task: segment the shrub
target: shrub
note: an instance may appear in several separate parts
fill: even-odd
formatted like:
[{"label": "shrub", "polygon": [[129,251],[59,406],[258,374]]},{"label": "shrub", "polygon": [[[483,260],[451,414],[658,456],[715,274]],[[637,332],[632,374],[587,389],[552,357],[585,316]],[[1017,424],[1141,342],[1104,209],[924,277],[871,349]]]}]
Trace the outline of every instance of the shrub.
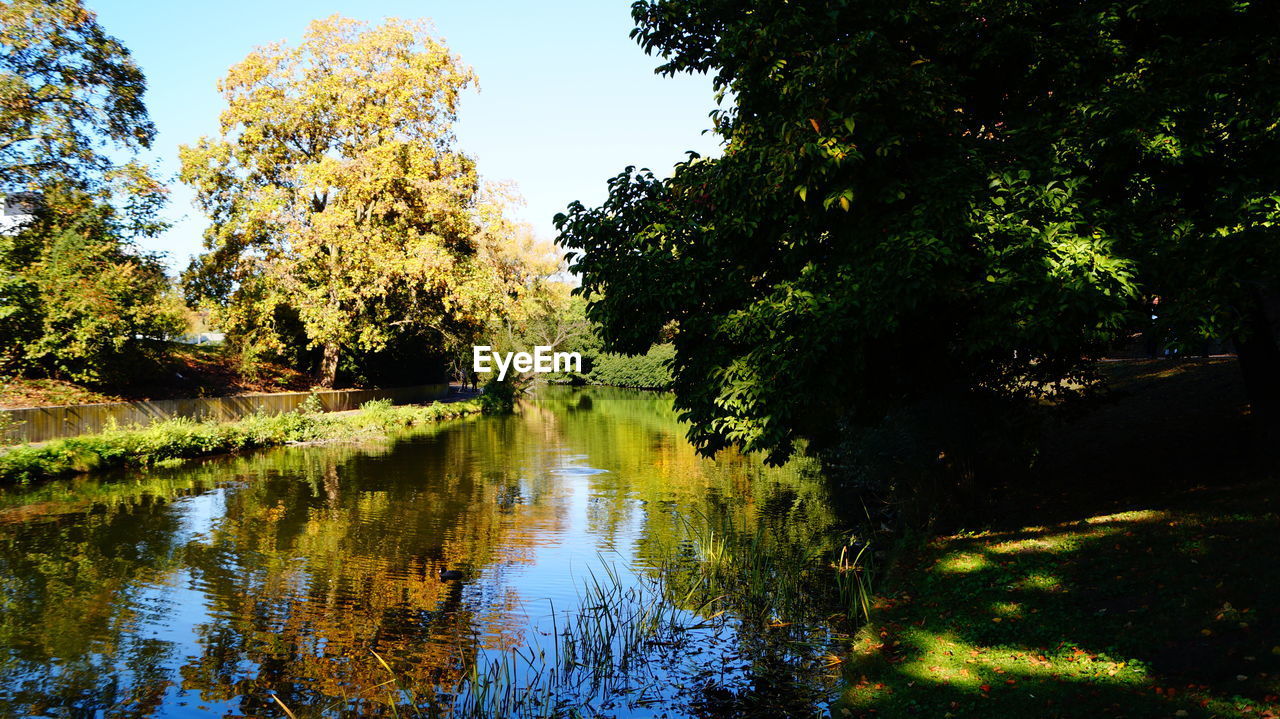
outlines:
[{"label": "shrub", "polygon": [[409,423],[397,410],[389,399],[378,399],[363,403],[360,407],[363,424],[367,427],[373,427],[388,429],[394,426],[403,426]]},{"label": "shrub", "polygon": [[300,414],[320,414],[324,412],[323,402],[315,392],[311,392],[296,410]]},{"label": "shrub", "polygon": [[586,375],[587,383],[640,389],[663,390],[671,388],[672,378],[670,364],[675,354],[673,344],[655,344],[646,354],[633,356],[603,353],[594,354],[589,359],[591,366]]},{"label": "shrub", "polygon": [[514,410],[516,388],[511,382],[500,382],[495,380],[487,383],[484,387],[480,400],[482,413],[489,415],[511,414]]}]

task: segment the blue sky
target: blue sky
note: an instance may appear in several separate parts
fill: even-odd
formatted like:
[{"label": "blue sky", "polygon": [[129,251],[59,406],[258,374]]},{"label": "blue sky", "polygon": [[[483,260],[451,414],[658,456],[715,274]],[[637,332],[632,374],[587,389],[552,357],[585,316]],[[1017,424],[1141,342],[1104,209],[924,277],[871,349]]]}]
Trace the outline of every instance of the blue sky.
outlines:
[{"label": "blue sky", "polygon": [[[710,78],[704,76],[665,78],[652,74],[658,60],[645,54],[627,35],[632,27],[629,0],[552,0],[545,2],[490,0],[335,2],[316,1],[142,2],[135,0],[85,0],[105,29],[129,47],[148,78],[147,105],[159,132],[151,158],[167,178],[177,173],[177,146],[215,132],[222,103],[215,86],[219,78],[254,47],[276,41],[298,42],[309,20],[335,14],[376,22],[386,16],[432,18],[438,33],[479,75],[480,91],[468,94],[461,107],[457,133],[461,149],[475,157],[485,179],[515,181],[527,203],[518,213],[544,237],[553,238],[552,217],[575,198],[592,205],[605,198],[605,181],[631,163],[666,175],[687,149],[711,155],[716,147],[707,115],[714,107]],[[205,218],[191,203],[192,194],[175,180],[168,215],[176,224],[166,235],[144,242],[147,249],[164,251],[173,269],[185,267],[190,256],[199,252]]]}]

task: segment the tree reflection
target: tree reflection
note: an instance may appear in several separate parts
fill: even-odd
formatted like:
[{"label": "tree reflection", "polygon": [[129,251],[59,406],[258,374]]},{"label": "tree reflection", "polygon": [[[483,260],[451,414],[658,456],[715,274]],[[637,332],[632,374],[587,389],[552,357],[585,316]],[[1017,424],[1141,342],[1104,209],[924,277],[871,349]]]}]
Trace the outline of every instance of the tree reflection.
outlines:
[{"label": "tree reflection", "polygon": [[[517,416],[447,424],[386,442],[280,449],[144,473],[52,484],[0,494],[0,644],[6,649],[0,668],[0,713],[141,716],[178,701],[254,717],[282,715],[272,692],[298,715],[392,716],[396,697],[385,685],[389,676],[374,652],[389,662],[402,685],[447,692],[465,676],[483,652],[528,642],[529,602],[539,598],[522,583],[522,568],[536,565],[541,547],[571,548],[580,562],[602,549],[635,558],[642,573],[665,571],[665,559],[691,553],[701,527],[763,527],[772,547],[803,545],[812,553],[835,522],[820,480],[802,467],[768,468],[731,453],[709,462],[693,453],[665,396],[592,391],[550,392]],[[444,569],[463,571],[463,580],[442,580]],[[571,568],[554,564],[549,570],[571,576]]]}]

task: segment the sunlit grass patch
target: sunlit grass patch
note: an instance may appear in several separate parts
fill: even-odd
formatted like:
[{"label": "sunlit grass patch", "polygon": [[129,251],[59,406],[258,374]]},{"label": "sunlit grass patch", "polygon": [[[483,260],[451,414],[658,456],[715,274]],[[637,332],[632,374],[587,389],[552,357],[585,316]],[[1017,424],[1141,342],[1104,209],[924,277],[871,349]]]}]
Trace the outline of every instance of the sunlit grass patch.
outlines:
[{"label": "sunlit grass patch", "polygon": [[1004,602],[998,602],[992,605],[991,610],[994,615],[999,618],[1019,618],[1022,614],[1022,606],[1019,602],[1006,601]]},{"label": "sunlit grass patch", "polygon": [[1280,647],[1272,654],[1280,601],[1269,590],[1280,578],[1267,550],[1277,526],[1269,492],[1260,497],[1245,492],[1210,506],[1198,501],[1194,510],[1143,510],[1101,514],[1055,525],[945,537],[932,541],[899,564],[898,592],[878,601],[871,626],[864,629],[845,668],[849,687],[834,714],[853,717],[1171,717],[1280,716]]},{"label": "sunlit grass patch", "polygon": [[1021,539],[998,542],[986,547],[986,551],[995,554],[1008,554],[1041,553],[1058,554],[1078,550],[1083,542],[1095,541],[1124,531],[1113,525],[1096,526],[1086,524],[1055,528],[1044,533]]},{"label": "sunlit grass patch", "polygon": [[945,683],[953,687],[988,693],[996,686],[1016,687],[1019,682],[1050,680],[1065,681],[1084,679],[1096,680],[1114,684],[1128,684],[1144,680],[1146,676],[1141,664],[1118,661],[1104,653],[1096,654],[1069,645],[1050,650],[1013,646],[988,646],[963,642],[948,634],[941,635],[918,630],[904,632],[903,644],[919,650],[914,659],[903,662],[902,671],[924,681]]},{"label": "sunlit grass patch", "polygon": [[1062,589],[1059,579],[1055,576],[1046,572],[1042,572],[1032,571],[1019,579],[1013,584],[1016,588],[1025,591],[1036,591],[1047,592],[1058,591]]},{"label": "sunlit grass patch", "polygon": [[874,682],[862,677],[852,682],[843,699],[843,716],[851,716],[850,708],[860,708],[873,707],[889,699],[894,692],[889,686],[882,682]]},{"label": "sunlit grass patch", "polygon": [[946,573],[967,573],[990,567],[990,562],[984,554],[972,552],[961,552],[943,556],[934,566],[934,570]]},{"label": "sunlit grass patch", "polygon": [[1143,523],[1154,522],[1163,520],[1168,516],[1167,512],[1152,510],[1136,510],[1118,513],[1096,516],[1084,519],[1083,522],[1088,525],[1097,525],[1119,523]]}]

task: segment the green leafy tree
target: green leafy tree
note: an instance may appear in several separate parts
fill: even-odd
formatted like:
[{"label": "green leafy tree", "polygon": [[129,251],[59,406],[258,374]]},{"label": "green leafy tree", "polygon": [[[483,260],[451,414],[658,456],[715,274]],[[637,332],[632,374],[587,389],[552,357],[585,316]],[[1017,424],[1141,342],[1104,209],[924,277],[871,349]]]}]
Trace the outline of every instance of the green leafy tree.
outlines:
[{"label": "green leafy tree", "polygon": [[[486,261],[502,278],[507,285],[518,290],[513,301],[506,304],[502,313],[494,316],[477,339],[499,351],[529,351],[538,345],[560,348],[577,343],[589,329],[581,301],[572,296],[572,287],[560,277],[565,268],[553,243],[539,238],[528,224],[511,221],[502,209],[520,201],[511,187],[495,187],[490,191],[485,213],[484,232],[480,239],[485,248]],[[465,356],[464,366],[469,368],[472,361],[471,345],[460,348]]]},{"label": "green leafy tree", "polygon": [[139,251],[123,234],[112,208],[98,204],[90,196],[46,194],[37,221],[21,232],[0,238],[0,372],[54,377],[95,385],[120,385],[145,379],[162,370],[171,338],[183,332],[183,307],[171,285],[158,256]]},{"label": "green leafy tree", "polygon": [[104,31],[93,14],[78,0],[13,0],[0,5],[0,186],[4,193],[27,191],[45,192],[52,184],[89,194],[104,202],[114,200],[120,221],[128,220],[127,227],[132,233],[153,233],[163,228],[154,217],[166,196],[145,166],[134,161],[120,162],[121,155],[149,148],[156,132],[144,106],[145,78],[126,48]]},{"label": "green leafy tree", "polygon": [[166,226],[157,216],[167,194],[135,154],[149,147],[155,132],[142,101],[146,81],[125,47],[104,32],[93,15],[77,0],[45,1],[16,0],[0,6],[0,194],[32,193],[23,198],[32,213],[25,225],[9,225],[0,236],[0,373],[40,374],[92,383],[126,381],[157,367],[169,335],[177,332],[174,302],[158,258],[138,252],[133,239],[157,233]]},{"label": "green leafy tree", "polygon": [[576,204],[559,220],[564,244],[584,250],[576,265],[610,350],[645,351],[666,322],[677,321],[674,387],[696,443],[709,452],[731,444],[785,458],[798,438],[831,440],[842,418],[874,421],[893,406],[931,393],[1027,387],[1030,380],[1070,372],[1072,359],[1120,327],[1132,288],[1130,263],[1113,252],[1114,239],[1080,198],[1077,185],[1054,175],[1052,161],[1036,172],[1000,164],[1008,147],[991,137],[989,118],[970,118],[962,92],[916,49],[876,30],[881,24],[929,22],[919,11],[867,3],[761,3],[749,14],[719,2],[672,2],[634,5],[641,44],[668,59],[660,72],[715,71],[717,88],[734,96],[731,108],[714,114],[726,151],[717,159],[690,158],[666,181],[629,169],[610,182],[610,198],[596,210]]},{"label": "green leafy tree", "polygon": [[16,234],[0,234],[0,374],[8,375],[27,369],[29,365],[25,348],[40,337],[40,317],[42,305],[37,285],[26,271],[40,254],[39,248]]},{"label": "green leafy tree", "polygon": [[316,378],[325,386],[333,385],[342,355],[381,350],[407,337],[442,348],[467,338],[487,322],[514,288],[492,260],[500,214],[483,203],[474,161],[455,150],[452,129],[460,93],[474,81],[474,76],[423,23],[391,19],[376,27],[335,16],[313,22],[298,46],[277,44],[255,50],[219,83],[228,105],[221,118],[222,134],[182,148],[182,179],[196,188],[199,204],[213,219],[205,239],[209,251],[194,261],[184,278],[191,297],[215,302],[230,339],[249,355],[287,350],[290,322],[301,326],[304,344],[321,352]]}]

